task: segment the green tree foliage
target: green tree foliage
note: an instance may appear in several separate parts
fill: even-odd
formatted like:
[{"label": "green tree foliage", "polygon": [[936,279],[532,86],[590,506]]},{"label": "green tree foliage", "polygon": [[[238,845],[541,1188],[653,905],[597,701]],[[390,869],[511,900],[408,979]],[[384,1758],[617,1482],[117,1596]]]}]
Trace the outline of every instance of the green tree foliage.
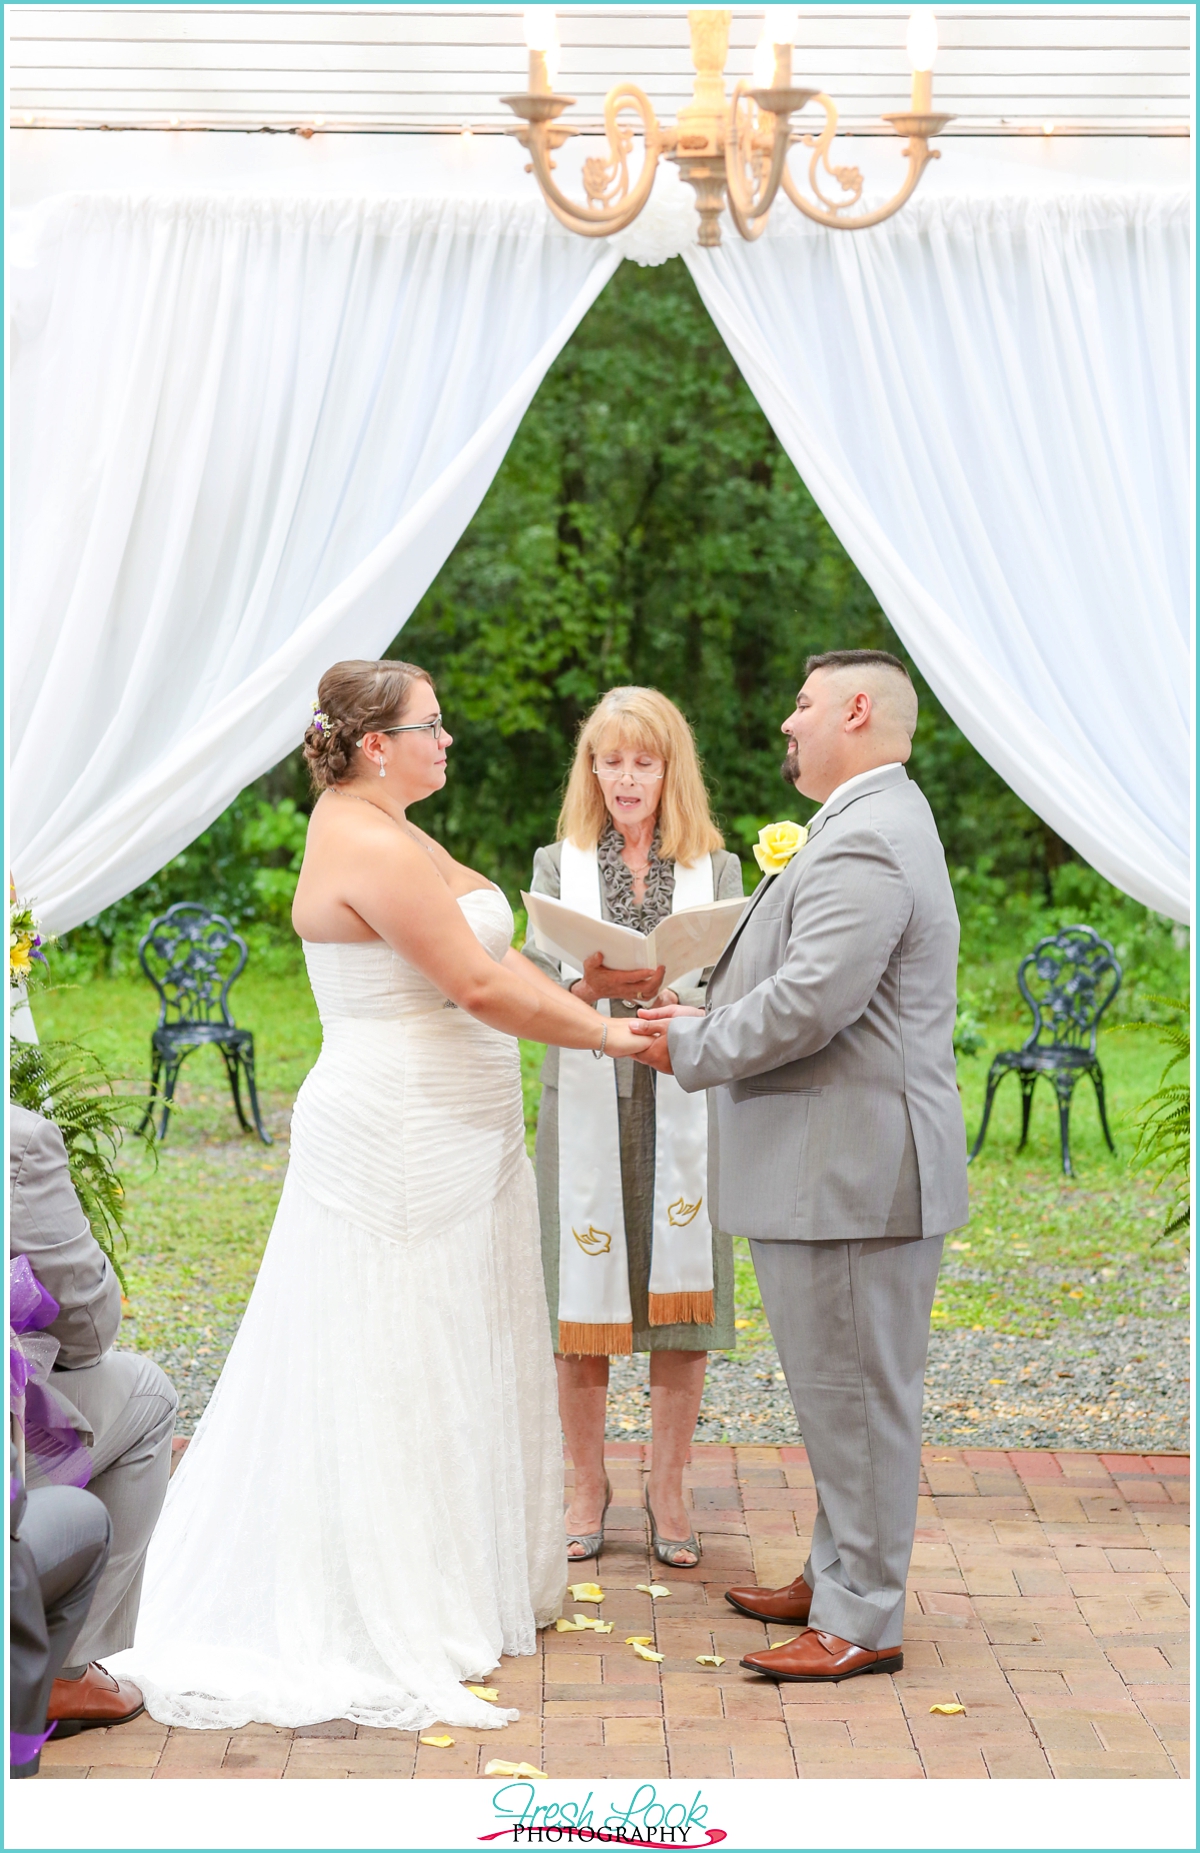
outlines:
[{"label": "green tree foliage", "polygon": [[78,980],[97,970],[116,972],[134,969],[137,944],[152,918],[177,901],[198,901],[225,915],[250,938],[260,958],[291,938],[290,907],[303,854],[308,818],[307,780],[295,755],[243,792],[207,830],[147,882],[62,939],[54,962],[58,974]]},{"label": "green tree foliage", "polygon": [[[552,838],[560,791],[578,723],[602,691],[619,683],[654,684],[679,703],[695,727],[714,801],[731,846],[744,855],[762,822],[812,811],[779,777],[780,729],[810,653],[834,647],[884,647],[904,653],[874,598],[813,503],[703,307],[681,261],[654,270],[623,265],[550,371],[474,521],[392,649],[433,672],[455,740],[449,786],[422,809],[455,853],[514,887],[527,879],[534,846]],[[1045,886],[1047,867],[1068,853],[978,756],[919,680],[923,712],[912,767],[934,805],[952,863],[989,853],[1002,876]]]}]

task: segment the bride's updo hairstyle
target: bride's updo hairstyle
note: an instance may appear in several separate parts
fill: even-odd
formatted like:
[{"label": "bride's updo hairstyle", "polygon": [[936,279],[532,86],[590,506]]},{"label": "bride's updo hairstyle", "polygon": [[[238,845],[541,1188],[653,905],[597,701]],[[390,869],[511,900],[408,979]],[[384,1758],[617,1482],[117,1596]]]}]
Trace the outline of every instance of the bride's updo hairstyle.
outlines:
[{"label": "bride's updo hairstyle", "polygon": [[433,688],[432,677],[421,667],[401,661],[346,660],[327,669],[319,684],[317,710],[304,735],[304,752],[315,792],[320,792],[343,781],[352,772],[359,753],[355,743],[368,732],[401,724],[414,683],[424,682]]}]

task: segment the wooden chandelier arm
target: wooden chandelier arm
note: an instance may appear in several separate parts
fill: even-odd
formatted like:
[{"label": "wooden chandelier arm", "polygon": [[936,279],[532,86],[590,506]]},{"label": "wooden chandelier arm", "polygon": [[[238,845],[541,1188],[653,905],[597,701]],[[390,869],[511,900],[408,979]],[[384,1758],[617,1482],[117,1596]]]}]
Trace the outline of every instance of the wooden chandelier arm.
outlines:
[{"label": "wooden chandelier arm", "polygon": [[535,176],[552,213],[567,228],[585,236],[599,236],[621,231],[633,221],[645,206],[652,189],[664,140],[648,97],[636,86],[625,84],[610,92],[605,107],[611,170],[624,170],[627,151],[620,144],[616,121],[617,113],[628,101],[641,115],[644,134],[643,164],[634,188],[611,205],[588,208],[572,200],[560,190],[552,176],[546,130],[543,124],[531,124],[527,143]]},{"label": "wooden chandelier arm", "polygon": [[725,161],[728,210],[738,232],[746,241],[753,241],[765,230],[768,214],[787,172],[787,158],[789,147],[789,117],[777,115],[771,116],[774,126],[770,166],[764,186],[756,199],[747,186],[741,160],[741,142],[738,125],[739,106],[750,89],[743,79],[735,87],[727,122],[725,142]]},{"label": "wooden chandelier arm", "polygon": [[[929,149],[929,135],[938,133],[952,117],[901,113],[885,116],[899,134],[908,135],[902,151],[909,164],[908,175],[899,190],[885,205],[870,211],[852,211],[862,194],[862,176],[855,167],[836,167],[829,158],[838,120],[836,107],[828,96],[821,92],[813,99],[823,107],[827,121],[819,136],[802,138],[813,150],[809,165],[809,181],[817,203],[805,197],[788,167],[783,170],[782,187],[789,201],[808,219],[832,229],[862,230],[883,222],[902,208],[913,193],[929,160],[940,158],[940,151]],[[847,196],[841,205],[827,197],[821,186],[821,169],[832,178]]]},{"label": "wooden chandelier arm", "polygon": [[919,138],[913,138],[904,149],[909,162],[909,173],[900,189],[885,205],[874,210],[851,215],[841,214],[836,209],[813,205],[800,191],[789,169],[785,168],[782,184],[786,196],[802,214],[817,223],[833,229],[865,229],[884,221],[900,210],[911,196],[928,161],[940,157],[940,151],[929,149],[923,139],[919,139],[919,146],[914,149],[913,142]]}]

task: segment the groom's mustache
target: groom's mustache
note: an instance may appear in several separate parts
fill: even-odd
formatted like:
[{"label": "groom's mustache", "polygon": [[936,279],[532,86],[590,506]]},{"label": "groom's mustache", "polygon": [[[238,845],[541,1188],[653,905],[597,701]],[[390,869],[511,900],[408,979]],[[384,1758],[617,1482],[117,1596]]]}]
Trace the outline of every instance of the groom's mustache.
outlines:
[{"label": "groom's mustache", "polygon": [[790,740],[784,758],[779,769],[784,782],[790,785],[795,785],[800,773],[799,759],[797,746],[795,740]]}]

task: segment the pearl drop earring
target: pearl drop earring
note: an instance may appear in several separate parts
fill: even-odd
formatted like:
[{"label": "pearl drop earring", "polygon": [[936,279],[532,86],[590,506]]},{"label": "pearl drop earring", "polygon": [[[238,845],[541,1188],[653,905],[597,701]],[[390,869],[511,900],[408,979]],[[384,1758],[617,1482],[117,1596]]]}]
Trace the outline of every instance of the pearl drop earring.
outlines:
[{"label": "pearl drop earring", "polygon": [[386,775],[386,770],[383,757],[381,756],[379,760],[379,776],[382,780]]}]

